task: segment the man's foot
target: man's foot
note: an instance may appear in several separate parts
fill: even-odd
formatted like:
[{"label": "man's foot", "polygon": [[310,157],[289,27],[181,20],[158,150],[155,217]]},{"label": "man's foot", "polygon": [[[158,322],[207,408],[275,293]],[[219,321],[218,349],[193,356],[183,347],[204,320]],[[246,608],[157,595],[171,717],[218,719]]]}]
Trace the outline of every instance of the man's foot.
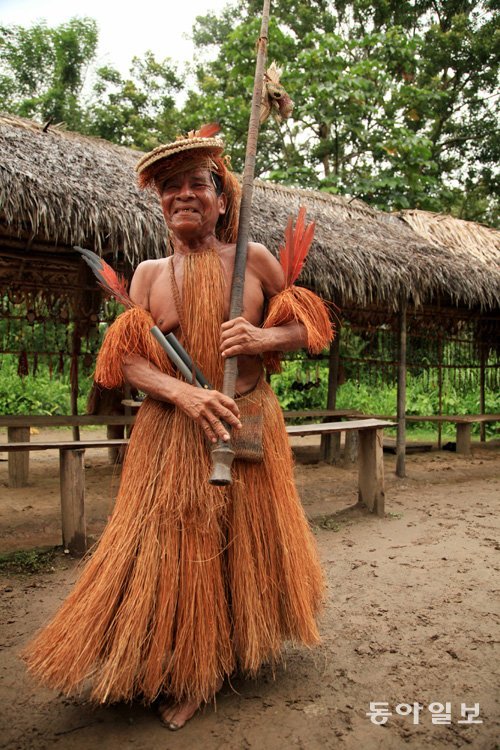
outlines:
[{"label": "man's foot", "polygon": [[[187,700],[179,703],[173,703],[165,701],[161,702],[158,707],[158,711],[162,724],[167,728],[173,731],[180,729],[189,721],[199,708],[201,703],[193,700],[188,702]],[[222,678],[216,688],[216,693],[220,690],[223,684]]]},{"label": "man's foot", "polygon": [[186,723],[195,713],[201,704],[196,701],[186,701],[177,704],[161,703],[158,708],[160,719],[163,725],[170,730],[175,731],[182,728]]}]

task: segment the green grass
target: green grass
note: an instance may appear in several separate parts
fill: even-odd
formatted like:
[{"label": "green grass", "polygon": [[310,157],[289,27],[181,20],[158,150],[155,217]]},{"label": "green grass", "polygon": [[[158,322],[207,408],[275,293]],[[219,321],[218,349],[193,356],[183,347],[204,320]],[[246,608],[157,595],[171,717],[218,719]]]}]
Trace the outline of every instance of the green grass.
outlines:
[{"label": "green grass", "polygon": [[53,547],[51,548],[38,548],[1,554],[0,557],[0,573],[36,574],[53,570],[53,568],[58,548]]}]

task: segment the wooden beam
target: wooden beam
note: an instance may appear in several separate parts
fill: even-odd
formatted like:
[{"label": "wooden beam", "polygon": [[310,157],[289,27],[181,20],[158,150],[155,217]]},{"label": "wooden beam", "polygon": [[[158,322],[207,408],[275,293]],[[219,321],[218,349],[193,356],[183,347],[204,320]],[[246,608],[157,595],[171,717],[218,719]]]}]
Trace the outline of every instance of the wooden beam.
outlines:
[{"label": "wooden beam", "polygon": [[471,445],[472,423],[468,423],[457,423],[456,428],[456,454],[471,455]]},{"label": "wooden beam", "polygon": [[383,428],[374,430],[359,430],[358,465],[359,469],[358,486],[358,500],[370,510],[380,516],[384,516],[385,494],[383,456]]},{"label": "wooden beam", "polygon": [[[340,329],[337,329],[335,337],[330,346],[329,355],[328,388],[326,410],[335,410],[339,376],[340,352]],[[320,450],[321,460],[334,464],[338,462],[340,455],[340,434],[338,435],[322,435]]]},{"label": "wooden beam", "polygon": [[398,382],[397,397],[397,414],[398,422],[396,448],[396,475],[402,478],[406,476],[405,465],[406,431],[406,355],[407,343],[406,328],[407,306],[406,300],[402,300],[400,305],[399,324]]},{"label": "wooden beam", "polygon": [[62,526],[63,545],[73,556],[83,556],[87,548],[84,500],[85,496],[84,457],[85,449],[60,449],[60,478],[61,500]]},{"label": "wooden beam", "polygon": [[[438,336],[438,412],[439,416],[442,416],[442,405],[443,383],[443,374],[442,370],[443,358],[443,344],[441,330]],[[442,422],[438,421],[438,449],[440,450],[442,446]]]},{"label": "wooden beam", "polygon": [[[29,474],[29,452],[14,452],[9,454],[8,460],[9,487],[22,487],[27,486]],[[8,426],[8,442],[25,443],[30,441],[30,430],[29,426],[18,426],[20,427]]]},{"label": "wooden beam", "polygon": [[77,416],[65,415],[0,415],[0,427],[43,427],[68,426],[78,425],[82,427],[91,425],[126,424],[133,424],[135,420],[135,415],[130,416],[112,415],[81,415]]},{"label": "wooden beam", "polygon": [[346,431],[345,434],[344,452],[343,463],[347,468],[350,464],[356,463],[358,455],[358,431]]},{"label": "wooden beam", "polygon": [[[486,346],[484,342],[480,342],[480,347],[480,413],[485,415],[485,379],[486,357]],[[486,426],[484,422],[480,422],[480,441],[485,443],[486,437]]]}]

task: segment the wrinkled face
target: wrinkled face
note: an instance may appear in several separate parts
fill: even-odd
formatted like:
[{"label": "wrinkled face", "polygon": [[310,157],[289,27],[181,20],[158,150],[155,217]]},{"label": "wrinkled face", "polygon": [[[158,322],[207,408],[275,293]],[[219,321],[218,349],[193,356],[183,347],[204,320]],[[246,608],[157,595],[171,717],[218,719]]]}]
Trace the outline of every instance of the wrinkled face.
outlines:
[{"label": "wrinkled face", "polygon": [[165,180],[160,189],[160,197],[162,209],[167,226],[176,235],[185,239],[201,237],[214,232],[219,216],[225,213],[226,201],[224,194],[218,196],[209,170],[201,168],[188,170],[179,173]]}]

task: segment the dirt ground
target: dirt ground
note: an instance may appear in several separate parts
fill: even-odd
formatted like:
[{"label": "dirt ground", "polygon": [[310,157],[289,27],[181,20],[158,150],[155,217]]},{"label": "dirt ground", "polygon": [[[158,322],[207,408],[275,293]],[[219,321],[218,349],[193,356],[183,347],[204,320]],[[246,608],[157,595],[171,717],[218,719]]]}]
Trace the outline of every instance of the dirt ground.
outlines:
[{"label": "dirt ground", "polygon": [[[328,583],[328,599],[321,622],[322,645],[314,650],[287,648],[284,664],[274,672],[265,668],[257,681],[238,679],[224,685],[214,710],[210,705],[176,735],[163,728],[152,711],[136,704],[94,708],[83,697],[67,699],[35,685],[26,675],[17,652],[48,619],[68,593],[77,575],[77,563],[60,553],[50,572],[28,575],[13,574],[0,576],[1,663],[0,680],[0,747],[15,750],[130,748],[137,750],[223,750],[330,750],[384,750],[469,747],[480,750],[499,748],[498,671],[498,592],[499,550],[496,513],[500,491],[500,446],[475,447],[471,458],[438,451],[407,456],[407,479],[397,479],[394,474],[395,456],[386,455],[386,518],[377,518],[356,507],[357,470],[323,465],[297,465],[296,474],[301,497],[315,532]],[[60,543],[59,488],[57,455],[31,453],[29,487],[16,489],[7,488],[7,461],[0,459],[0,552]],[[87,518],[90,533],[97,538],[109,513],[119,475],[100,450],[86,452]],[[374,725],[366,715],[370,702],[385,702],[392,714],[383,726]],[[428,705],[451,702],[451,721],[447,724],[434,724]],[[462,724],[461,705],[479,704],[481,724]],[[416,724],[412,716],[397,715],[396,705],[418,703],[424,706]],[[32,440],[48,437],[43,432]]]}]

